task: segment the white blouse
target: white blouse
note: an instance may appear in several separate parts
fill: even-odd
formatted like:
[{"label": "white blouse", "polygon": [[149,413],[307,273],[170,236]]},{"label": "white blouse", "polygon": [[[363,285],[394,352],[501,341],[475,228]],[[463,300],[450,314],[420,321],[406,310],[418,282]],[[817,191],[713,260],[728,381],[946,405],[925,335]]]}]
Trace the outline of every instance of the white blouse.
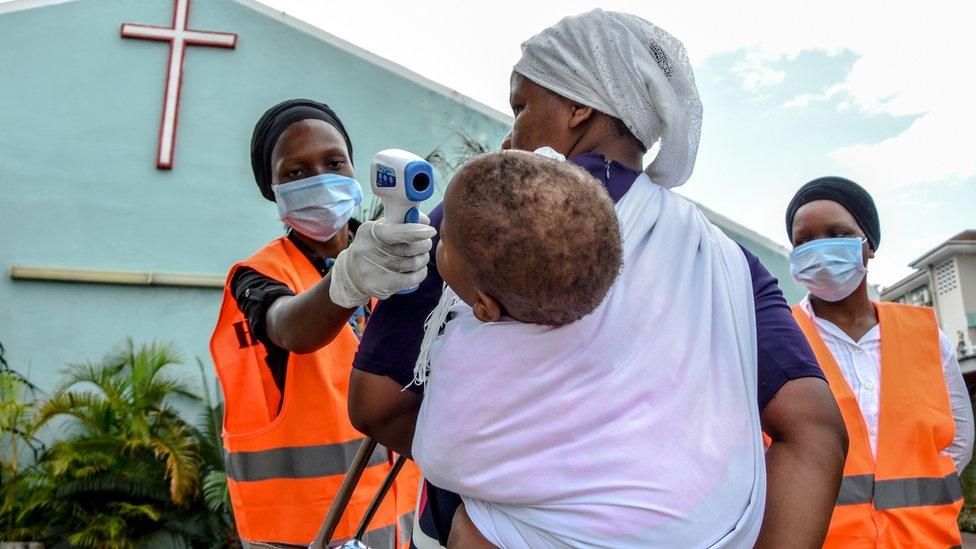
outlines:
[{"label": "white blouse", "polygon": [[[867,332],[859,341],[855,342],[842,330],[834,324],[815,315],[807,296],[800,303],[803,310],[815,321],[819,334],[834,357],[857,401],[866,425],[873,455],[877,454],[877,437],[879,414],[881,351],[880,329],[877,325]],[[955,424],[955,437],[952,443],[943,453],[952,457],[958,471],[962,470],[971,460],[974,438],[974,423],[971,402],[952,343],[940,330],[940,341],[942,364]]]}]

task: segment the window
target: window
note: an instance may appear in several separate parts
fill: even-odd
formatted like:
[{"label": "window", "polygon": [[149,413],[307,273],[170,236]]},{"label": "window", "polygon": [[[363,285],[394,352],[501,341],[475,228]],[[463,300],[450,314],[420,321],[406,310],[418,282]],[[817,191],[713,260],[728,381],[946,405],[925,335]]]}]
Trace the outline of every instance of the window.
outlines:
[{"label": "window", "polygon": [[924,286],[912,291],[910,300],[906,300],[907,303],[918,306],[924,306],[931,307],[933,304],[928,286]]}]

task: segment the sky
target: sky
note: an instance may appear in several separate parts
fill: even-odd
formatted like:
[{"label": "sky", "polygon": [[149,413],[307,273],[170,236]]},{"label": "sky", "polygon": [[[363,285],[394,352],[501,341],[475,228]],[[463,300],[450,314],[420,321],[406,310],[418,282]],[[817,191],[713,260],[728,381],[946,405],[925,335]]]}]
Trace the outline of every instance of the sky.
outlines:
[{"label": "sky", "polygon": [[793,192],[810,178],[832,174],[846,176],[865,186],[873,194],[880,212],[883,239],[869,268],[869,282],[889,286],[912,271],[907,264],[959,231],[976,227],[976,80],[974,69],[976,2],[761,1],[715,2],[602,1],[518,2],[383,2],[364,0],[343,3],[302,0],[262,0],[266,3],[507,114],[510,69],[519,58],[521,42],[563,17],[597,7],[635,13],[670,32],[684,43],[692,60],[704,108],[702,139],[694,175],[679,192],[781,244],[788,245],[783,217]]}]

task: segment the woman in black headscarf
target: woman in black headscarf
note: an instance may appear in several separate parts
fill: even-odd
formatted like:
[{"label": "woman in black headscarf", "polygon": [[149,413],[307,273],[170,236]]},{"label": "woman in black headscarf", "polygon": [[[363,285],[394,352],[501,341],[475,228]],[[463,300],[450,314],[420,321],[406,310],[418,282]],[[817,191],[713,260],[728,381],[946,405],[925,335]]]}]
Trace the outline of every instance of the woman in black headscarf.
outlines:
[{"label": "woman in black headscarf", "polygon": [[793,277],[811,293],[793,308],[794,316],[813,348],[843,415],[850,441],[843,478],[824,547],[952,547],[962,543],[956,519],[963,502],[958,474],[971,459],[974,433],[970,400],[952,344],[941,331],[932,308],[869,300],[866,277],[869,260],[874,258],[881,239],[879,216],[871,195],[855,182],[839,177],[822,177],[799,188],[786,213],[786,231],[794,247],[790,257]]},{"label": "woman in black headscarf", "polygon": [[[434,229],[424,225],[365,222],[357,227],[355,239],[350,236],[351,215],[363,196],[353,170],[352,145],[344,125],[328,106],[311,100],[288,100],[266,111],[255,127],[251,144],[251,164],[258,187],[265,199],[275,202],[287,232],[230,269],[211,350],[225,399],[224,437],[230,491],[239,533],[245,541],[307,545],[313,538],[362,438],[350,423],[347,413],[348,380],[359,334],[349,322],[354,313],[373,297],[383,298],[423,281]],[[335,535],[352,535],[369,499],[390,466],[385,452],[375,455]],[[373,522],[372,547],[389,547],[396,534],[396,511],[392,500]]]}]

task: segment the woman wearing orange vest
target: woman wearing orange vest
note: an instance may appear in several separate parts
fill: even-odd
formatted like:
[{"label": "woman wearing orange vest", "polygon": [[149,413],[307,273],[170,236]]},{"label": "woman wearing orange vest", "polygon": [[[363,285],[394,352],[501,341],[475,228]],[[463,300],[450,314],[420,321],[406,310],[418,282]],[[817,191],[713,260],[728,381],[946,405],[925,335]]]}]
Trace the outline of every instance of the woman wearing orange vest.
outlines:
[{"label": "woman wearing orange vest", "polygon": [[824,547],[848,548],[959,547],[962,541],[956,520],[963,502],[958,474],[971,458],[973,440],[973,416],[969,398],[951,342],[940,332],[933,309],[869,300],[865,276],[868,259],[873,258],[881,237],[878,215],[872,198],[862,187],[841,177],[826,177],[809,182],[797,192],[788,208],[785,225],[794,249],[790,255],[793,277],[811,292],[793,310],[795,318],[811,344],[828,379],[847,426],[850,443],[844,475]]},{"label": "woman wearing orange vest", "polygon": [[[423,225],[359,224],[354,239],[350,233],[351,215],[363,196],[353,172],[352,146],[343,124],[327,105],[308,100],[290,100],[269,109],[255,127],[251,147],[252,168],[263,197],[276,203],[287,232],[229,270],[218,322],[211,341],[211,351],[225,399],[224,438],[229,489],[238,531],[244,543],[307,546],[314,538],[363,437],[350,424],[347,409],[348,380],[358,343],[356,319],[372,296],[383,298],[423,281],[434,229]],[[375,549],[403,546],[409,535],[418,482],[417,470],[409,463],[371,523],[365,542]],[[382,447],[374,453],[336,532],[336,538],[352,536],[367,506],[390,469],[393,457]]]}]

